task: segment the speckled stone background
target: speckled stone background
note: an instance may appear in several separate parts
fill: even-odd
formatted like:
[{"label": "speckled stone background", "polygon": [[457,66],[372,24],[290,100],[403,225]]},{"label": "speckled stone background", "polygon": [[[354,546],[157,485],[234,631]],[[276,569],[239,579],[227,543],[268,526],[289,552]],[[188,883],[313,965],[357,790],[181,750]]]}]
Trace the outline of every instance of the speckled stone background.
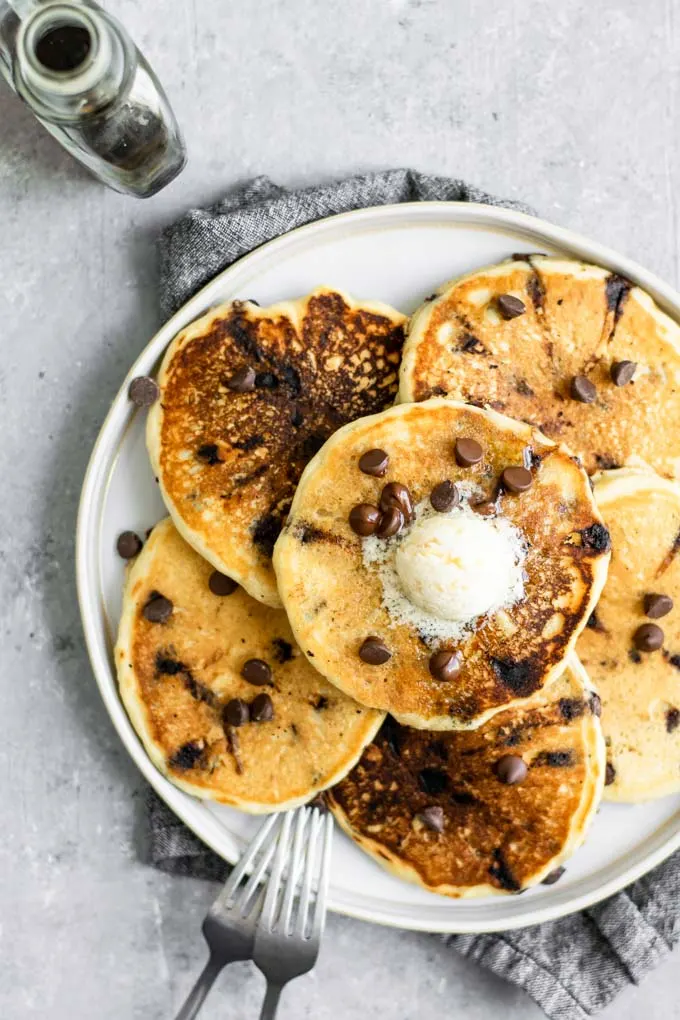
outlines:
[{"label": "speckled stone background", "polygon": [[[144,786],[105,716],[84,651],[74,587],[73,534],[79,489],[93,440],[128,364],[158,326],[154,240],[160,228],[190,205],[209,203],[235,182],[263,172],[286,185],[310,183],[354,172],[401,165],[468,178],[488,190],[523,199],[551,219],[611,244],[678,285],[680,3],[675,0],[502,0],[240,0],[110,0],[109,9],[123,19],[163,79],[187,135],[190,161],[180,180],[146,204],[116,195],[93,183],[0,84],[0,481],[2,739],[0,743],[0,1018],[49,1017],[55,1020],[170,1020],[204,957],[199,925],[214,890],[196,881],[169,878],[144,868],[137,856]],[[333,917],[317,970],[284,992],[281,1020],[314,1016],[317,1020],[419,1020],[423,1017],[529,1020],[543,1015],[525,996],[451,953],[431,937],[383,929]],[[627,993],[605,1014],[607,1020],[680,1018],[676,953],[643,986]],[[227,971],[205,1010],[206,1020],[256,1017],[264,982],[248,964]]]}]

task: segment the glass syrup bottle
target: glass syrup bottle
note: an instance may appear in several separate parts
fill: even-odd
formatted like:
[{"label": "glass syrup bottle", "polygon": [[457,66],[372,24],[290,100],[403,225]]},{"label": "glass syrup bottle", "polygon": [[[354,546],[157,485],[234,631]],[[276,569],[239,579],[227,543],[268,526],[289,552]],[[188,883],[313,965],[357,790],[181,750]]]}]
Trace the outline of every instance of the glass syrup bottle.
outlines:
[{"label": "glass syrup bottle", "polygon": [[156,193],[179,174],[186,162],[186,153],[179,127],[158,79],[123,27],[92,0],[0,0],[0,70],[10,85],[50,133],[102,182],[122,193],[146,198]]}]

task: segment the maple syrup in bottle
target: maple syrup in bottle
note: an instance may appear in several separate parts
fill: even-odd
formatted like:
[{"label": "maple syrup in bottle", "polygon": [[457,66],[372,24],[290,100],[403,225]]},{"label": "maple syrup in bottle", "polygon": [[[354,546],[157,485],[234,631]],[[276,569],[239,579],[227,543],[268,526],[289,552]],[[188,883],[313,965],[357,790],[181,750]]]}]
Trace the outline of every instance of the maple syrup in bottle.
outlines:
[{"label": "maple syrup in bottle", "polygon": [[56,2],[52,0],[0,0],[0,71],[49,132],[101,181],[118,191],[139,197],[153,196],[180,173],[187,160],[181,133],[160,82],[123,27],[91,0]]}]

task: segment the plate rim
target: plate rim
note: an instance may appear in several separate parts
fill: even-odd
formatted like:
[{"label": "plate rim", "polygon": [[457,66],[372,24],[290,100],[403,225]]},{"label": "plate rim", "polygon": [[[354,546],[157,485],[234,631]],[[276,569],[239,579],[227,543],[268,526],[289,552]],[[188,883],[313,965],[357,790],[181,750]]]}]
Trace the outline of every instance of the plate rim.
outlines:
[{"label": "plate rim", "polygon": [[[142,364],[150,371],[175,333],[211,306],[230,282],[251,267],[252,263],[315,241],[337,229],[360,233],[411,220],[413,226],[480,226],[527,234],[527,239],[538,237],[568,255],[601,265],[628,277],[645,289],[670,316],[680,322],[680,292],[630,258],[570,230],[513,209],[469,202],[411,202],[353,210],[307,223],[264,243],[217,274],[183,305],[154,334],[131,365],[100,428],[89,459],[82,486],[76,524],[76,578],[79,607],[89,659],[106,711],[129,756],[161,799],[196,836],[222,858],[233,863],[242,851],[231,833],[226,832],[203,803],[182,792],[159,773],[143,749],[119,699],[114,666],[111,660],[111,636],[107,632],[98,584],[92,584],[93,572],[99,576],[101,512],[120,444],[133,419],[126,388]],[[383,911],[362,904],[328,897],[330,909],[350,917],[394,927],[447,934],[494,932],[533,925],[590,907],[640,878],[680,847],[680,817],[661,824],[647,840],[658,844],[644,854],[639,846],[623,857],[635,858],[615,876],[576,896],[565,890],[560,902],[547,904],[497,922],[487,920],[456,922],[455,917],[431,919]],[[428,909],[413,903],[412,913],[427,913]]]}]

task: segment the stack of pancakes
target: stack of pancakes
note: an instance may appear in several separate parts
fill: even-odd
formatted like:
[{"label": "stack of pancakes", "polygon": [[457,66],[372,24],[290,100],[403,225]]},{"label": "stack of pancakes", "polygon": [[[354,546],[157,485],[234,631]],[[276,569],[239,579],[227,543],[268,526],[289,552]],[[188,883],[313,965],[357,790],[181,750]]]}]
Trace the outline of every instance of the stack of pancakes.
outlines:
[{"label": "stack of pancakes", "polygon": [[[246,300],[215,308],[180,333],[168,348],[157,380],[135,379],[130,397],[146,407],[148,451],[170,518],[156,525],[144,546],[128,533],[119,538],[119,552],[130,559],[116,656],[121,696],[151,759],[168,778],[189,792],[257,813],[291,808],[320,794],[356,843],[399,876],[451,897],[516,892],[560,877],[563,863],[581,843],[602,797],[626,802],[680,791],[680,574],[680,328],[628,281],[599,267],[543,256],[515,257],[444,285],[409,320],[384,304],[360,302],[329,288],[266,309]],[[454,554],[461,587],[447,590],[411,550],[419,534],[435,545],[457,534],[482,537]],[[399,564],[409,556],[421,572],[412,584]],[[504,571],[512,571],[512,585],[492,596]],[[484,545],[500,550],[497,564],[484,561]]]}]

